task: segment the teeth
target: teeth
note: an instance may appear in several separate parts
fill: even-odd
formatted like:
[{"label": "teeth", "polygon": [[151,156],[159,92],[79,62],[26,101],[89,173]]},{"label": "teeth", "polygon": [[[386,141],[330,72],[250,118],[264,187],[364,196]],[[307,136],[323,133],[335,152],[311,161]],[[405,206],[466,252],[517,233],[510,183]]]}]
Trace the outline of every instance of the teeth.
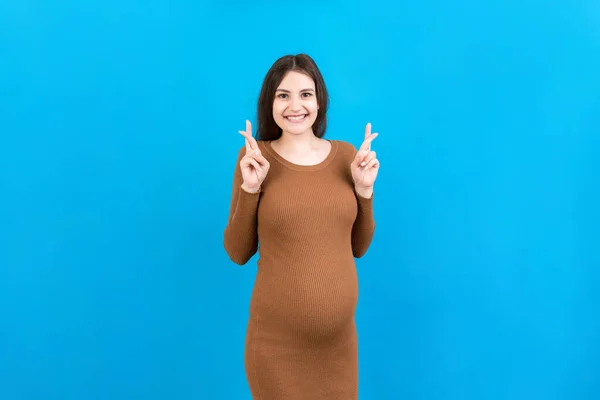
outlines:
[{"label": "teeth", "polygon": [[301,115],[303,116],[291,116],[285,117],[288,119],[292,121],[299,121],[305,118],[305,115]]}]

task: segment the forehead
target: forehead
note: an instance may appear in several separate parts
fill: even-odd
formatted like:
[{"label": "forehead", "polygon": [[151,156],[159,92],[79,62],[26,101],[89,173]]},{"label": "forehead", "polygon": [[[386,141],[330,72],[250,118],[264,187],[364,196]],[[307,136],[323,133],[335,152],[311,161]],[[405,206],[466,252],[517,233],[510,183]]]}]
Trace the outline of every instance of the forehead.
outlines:
[{"label": "forehead", "polygon": [[289,71],[283,79],[277,89],[287,89],[289,90],[296,89],[300,90],[310,88],[314,89],[315,85],[311,77],[303,73],[295,71]]}]

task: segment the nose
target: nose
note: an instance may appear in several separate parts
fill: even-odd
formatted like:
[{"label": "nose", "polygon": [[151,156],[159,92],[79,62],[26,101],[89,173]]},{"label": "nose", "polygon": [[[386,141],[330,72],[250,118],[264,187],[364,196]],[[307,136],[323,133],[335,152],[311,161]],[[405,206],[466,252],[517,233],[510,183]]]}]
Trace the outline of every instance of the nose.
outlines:
[{"label": "nose", "polygon": [[301,99],[299,97],[295,96],[291,98],[293,99],[292,100],[290,106],[292,112],[301,111],[302,109]]}]

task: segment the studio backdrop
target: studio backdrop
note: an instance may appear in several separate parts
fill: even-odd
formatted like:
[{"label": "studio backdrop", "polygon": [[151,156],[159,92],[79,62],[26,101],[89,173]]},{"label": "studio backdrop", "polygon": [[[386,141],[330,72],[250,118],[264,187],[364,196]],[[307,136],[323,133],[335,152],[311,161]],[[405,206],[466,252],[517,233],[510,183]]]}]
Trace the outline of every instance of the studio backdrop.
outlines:
[{"label": "studio backdrop", "polygon": [[372,146],[381,162],[374,198],[376,233],[370,251],[357,262],[360,291],[357,316],[361,400],[560,400],[600,399],[600,212],[600,9],[595,1],[515,1],[491,2],[426,0],[421,2],[359,1],[301,2],[243,1],[4,1],[0,2],[0,399],[11,400],[250,399],[243,366],[244,340],[257,257],[242,267],[230,262],[223,248],[223,234],[228,214],[232,180],[246,118],[256,123],[256,104],[262,80],[271,64],[283,54],[309,53],[319,64],[331,94],[327,138],[361,144],[367,121],[379,135]]}]

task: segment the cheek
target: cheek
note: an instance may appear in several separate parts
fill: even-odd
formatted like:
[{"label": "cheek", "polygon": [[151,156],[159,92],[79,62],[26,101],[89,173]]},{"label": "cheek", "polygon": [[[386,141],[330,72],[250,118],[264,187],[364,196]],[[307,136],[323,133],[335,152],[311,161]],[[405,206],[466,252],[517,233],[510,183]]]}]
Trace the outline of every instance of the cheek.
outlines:
[{"label": "cheek", "polygon": [[283,111],[283,108],[276,102],[274,102],[273,107],[273,115],[275,119],[280,118]]},{"label": "cheek", "polygon": [[280,101],[274,101],[273,106],[273,112],[277,114],[283,114],[286,108],[287,107],[285,103]]}]

